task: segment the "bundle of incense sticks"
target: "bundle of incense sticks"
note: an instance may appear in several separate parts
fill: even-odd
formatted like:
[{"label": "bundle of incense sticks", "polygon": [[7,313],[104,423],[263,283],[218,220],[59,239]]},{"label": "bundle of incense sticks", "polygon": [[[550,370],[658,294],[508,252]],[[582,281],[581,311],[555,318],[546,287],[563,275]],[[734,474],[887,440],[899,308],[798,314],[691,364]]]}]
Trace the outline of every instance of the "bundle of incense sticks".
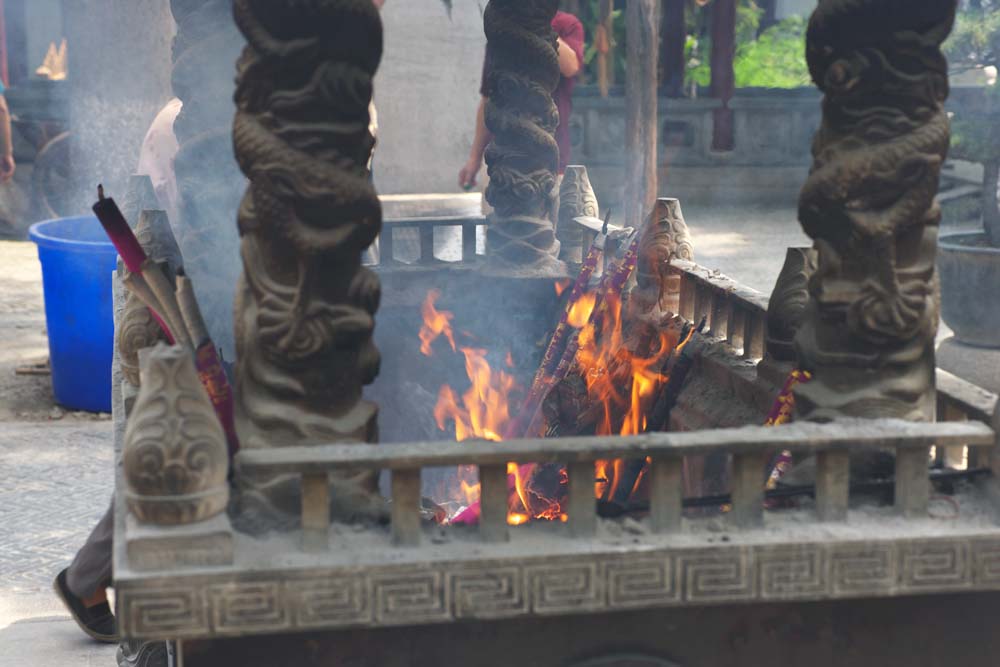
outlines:
[{"label": "bundle of incense sticks", "polygon": [[172,344],[178,344],[193,352],[200,379],[207,392],[226,435],[230,457],[240,449],[235,427],[233,394],[219,355],[209,334],[195,296],[191,281],[179,270],[176,289],[162,267],[148,257],[113,199],[105,196],[103,186],[98,185],[98,201],[92,209],[130,272],[123,282],[148,308]]},{"label": "bundle of incense sticks", "polygon": [[[624,287],[636,267],[640,234],[635,233],[629,248],[621,260],[602,276],[597,292],[597,301],[587,323],[599,331],[602,320],[608,314],[609,296],[621,296]],[[528,418],[527,427],[519,436],[524,437],[532,437],[539,433],[543,414],[542,405],[553,388],[567,376],[575,361],[580,344],[580,330],[574,330],[571,334],[555,370],[543,380],[543,385],[536,401],[531,404],[526,404],[523,413]]]},{"label": "bundle of incense sticks", "polygon": [[[531,409],[531,406],[538,405],[550,377],[555,371],[559,363],[566,338],[570,330],[569,319],[572,309],[586,291],[592,277],[603,254],[607,239],[611,210],[606,213],[603,229],[595,238],[589,249],[580,271],[574,283],[560,319],[550,339],[525,401],[525,407]],[[521,410],[522,418],[511,420],[503,434],[504,439],[518,436],[524,426],[523,416],[525,411]]]}]

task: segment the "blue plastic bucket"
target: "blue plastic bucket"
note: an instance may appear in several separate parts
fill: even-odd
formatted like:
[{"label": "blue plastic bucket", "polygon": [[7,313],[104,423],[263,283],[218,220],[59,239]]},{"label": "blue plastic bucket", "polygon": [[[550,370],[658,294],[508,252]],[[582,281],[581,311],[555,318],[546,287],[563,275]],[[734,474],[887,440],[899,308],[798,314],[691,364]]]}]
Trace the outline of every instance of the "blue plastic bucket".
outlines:
[{"label": "blue plastic bucket", "polygon": [[56,401],[67,408],[97,412],[111,412],[111,376],[114,336],[112,284],[112,274],[116,267],[117,253],[97,219],[90,215],[39,222],[31,226],[29,233],[31,239],[37,246],[43,274],[44,295],[53,389]]}]

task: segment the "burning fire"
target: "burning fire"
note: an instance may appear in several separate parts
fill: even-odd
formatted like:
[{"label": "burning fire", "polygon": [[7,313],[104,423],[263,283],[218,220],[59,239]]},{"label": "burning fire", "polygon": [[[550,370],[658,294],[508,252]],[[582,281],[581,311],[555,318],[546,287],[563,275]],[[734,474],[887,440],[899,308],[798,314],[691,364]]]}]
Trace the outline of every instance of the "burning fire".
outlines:
[{"label": "burning fire", "polygon": [[[648,419],[658,394],[668,380],[665,370],[666,362],[679,340],[669,332],[660,332],[650,341],[627,340],[623,329],[621,299],[609,293],[601,300],[595,292],[587,292],[573,304],[568,314],[568,324],[579,332],[579,346],[574,359],[577,373],[584,379],[589,410],[597,413],[595,433],[599,435],[632,435],[644,432],[650,426]],[[479,439],[501,441],[518,406],[513,402],[523,389],[511,373],[490,366],[486,349],[457,345],[452,330],[453,313],[436,309],[439,292],[432,289],[422,307],[423,325],[420,330],[421,352],[430,357],[432,343],[443,335],[453,350],[463,355],[470,386],[460,397],[449,385],[441,386],[434,414],[438,428],[447,431],[449,422],[453,422],[456,441]],[[559,501],[565,492],[567,479],[565,469],[538,465],[509,463],[508,524],[517,526],[533,519],[567,520]],[[595,496],[608,499],[614,495],[624,469],[624,461],[598,461],[595,470]],[[462,466],[459,471],[460,488],[455,495],[478,515],[479,488],[474,466]],[[508,351],[504,359],[507,368],[515,367]],[[545,478],[545,485],[534,484],[540,476]]]}]

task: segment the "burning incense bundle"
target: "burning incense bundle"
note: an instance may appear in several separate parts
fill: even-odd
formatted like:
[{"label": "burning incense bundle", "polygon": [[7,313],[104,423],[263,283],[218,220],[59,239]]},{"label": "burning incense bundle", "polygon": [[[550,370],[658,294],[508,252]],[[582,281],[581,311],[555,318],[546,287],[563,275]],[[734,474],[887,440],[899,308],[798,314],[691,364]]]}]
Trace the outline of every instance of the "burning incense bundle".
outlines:
[{"label": "burning incense bundle", "polygon": [[[608,313],[609,305],[616,297],[619,303],[625,285],[636,267],[640,234],[635,234],[633,240],[624,256],[608,271],[604,273],[597,291],[597,300],[587,324],[598,330],[603,319]],[[522,414],[528,419],[527,427],[520,435],[530,437],[539,433],[543,414],[542,405],[552,389],[567,376],[574,364],[580,347],[580,330],[574,330],[569,336],[565,349],[554,371],[544,378],[537,400],[526,404]]]},{"label": "burning incense bundle", "polygon": [[231,457],[240,449],[235,429],[232,391],[218,354],[208,332],[196,300],[191,281],[179,271],[176,290],[162,267],[148,257],[113,199],[105,196],[103,186],[98,185],[98,201],[92,209],[130,272],[123,282],[148,308],[171,342],[186,348],[194,353],[199,377],[209,396],[226,435]]}]

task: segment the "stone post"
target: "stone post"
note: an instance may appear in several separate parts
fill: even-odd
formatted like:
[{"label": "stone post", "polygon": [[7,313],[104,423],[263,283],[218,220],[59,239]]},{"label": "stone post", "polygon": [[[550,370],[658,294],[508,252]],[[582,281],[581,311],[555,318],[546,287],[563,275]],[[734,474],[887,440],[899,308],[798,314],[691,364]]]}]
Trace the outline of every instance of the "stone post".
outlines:
[{"label": "stone post", "polygon": [[[244,271],[238,289],[236,313],[238,426],[244,449],[338,442],[375,442],[377,405],[362,399],[362,387],[373,381],[379,371],[379,355],[372,338],[380,294],[379,276],[361,265],[362,252],[377,238],[381,227],[381,208],[365,167],[374,141],[368,129],[372,82],[382,54],[382,25],[374,4],[356,0],[235,0],[235,18],[248,43],[238,65],[234,138],[237,161],[251,182],[238,213]],[[376,505],[375,474],[332,474],[334,514],[364,513]],[[297,512],[298,490],[288,479],[252,480],[241,480],[282,508]]]},{"label": "stone post", "polygon": [[555,236],[556,179],[559,161],[559,150],[554,135],[560,119],[552,95],[560,79],[555,35],[550,25],[558,7],[558,0],[490,0],[484,15],[484,23],[492,65],[486,84],[487,99],[485,122],[494,137],[485,155],[490,181],[485,197],[494,210],[488,228],[488,254],[492,269],[505,273],[560,277],[566,274],[566,266],[557,259],[560,248]]},{"label": "stone post", "polygon": [[819,266],[809,283],[810,300],[794,344],[802,367],[815,373],[813,381],[796,389],[796,418],[822,420],[843,416],[931,420],[934,416],[934,343],[940,306],[935,267],[940,210],[935,201],[941,167],[949,146],[949,122],[943,106],[949,90],[946,60],[939,49],[953,25],[957,0],[822,0],[810,21],[806,53],[813,80],[824,93],[822,124],[814,143],[814,165],[800,197],[799,214],[804,231],[815,240]]}]

